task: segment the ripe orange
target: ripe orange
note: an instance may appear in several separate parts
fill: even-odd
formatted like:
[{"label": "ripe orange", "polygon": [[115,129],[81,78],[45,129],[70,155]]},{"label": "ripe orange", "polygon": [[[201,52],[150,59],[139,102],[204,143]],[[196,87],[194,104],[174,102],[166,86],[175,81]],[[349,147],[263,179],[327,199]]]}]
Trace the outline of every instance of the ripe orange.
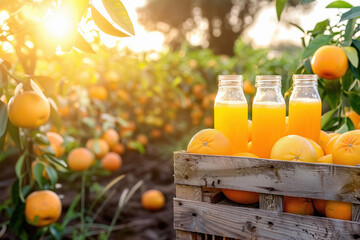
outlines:
[{"label": "ripe orange", "polygon": [[327,201],[328,200],[318,199],[312,199],[314,207],[318,213],[319,213],[323,216],[325,216],[325,209]]},{"label": "ripe orange", "polygon": [[331,218],[345,220],[349,220],[349,222],[352,218],[352,204],[344,202],[334,201],[327,201],[325,209],[325,213],[326,217]]},{"label": "ripe orange", "polygon": [[204,118],[204,122],[203,120],[205,126],[209,128],[213,127],[214,123],[214,121],[213,117],[209,116],[208,116]]},{"label": "ripe orange", "polygon": [[251,141],[249,142],[248,143],[248,152],[250,152],[251,154],[252,150],[252,141]]},{"label": "ripe orange", "polygon": [[351,112],[347,112],[346,115],[348,117],[349,117],[354,125],[355,129],[360,129],[360,115],[359,115],[355,112],[353,111],[349,111]]},{"label": "ripe orange", "polygon": [[322,131],[321,130],[319,140],[319,144],[322,148],[324,152],[325,150],[325,148],[327,144],[330,140],[331,138],[326,132]]},{"label": "ripe orange", "polygon": [[314,215],[314,209],[313,205],[312,200],[307,198],[295,197],[285,196],[284,199],[284,212],[296,214],[305,215]]},{"label": "ripe orange", "polygon": [[[89,139],[86,144],[86,148],[87,148],[93,153],[94,153],[96,158],[102,158],[105,154],[109,152],[109,146],[107,142],[105,140],[101,139]],[[95,145],[96,143],[97,145],[97,146]]]},{"label": "ripe orange", "polygon": [[118,89],[116,92],[117,96],[122,100],[125,102],[128,102],[130,98],[130,97],[127,91],[126,91],[122,89]]},{"label": "ripe orange", "polygon": [[322,157],[317,160],[317,163],[325,163],[332,164],[333,162],[332,158],[332,154],[327,154],[329,155],[326,155]]},{"label": "ripe orange", "polygon": [[270,159],[293,161],[312,162],[316,162],[316,152],[309,141],[305,138],[300,136],[294,135],[289,135],[279,139],[274,145],[271,150]]},{"label": "ripe orange", "polygon": [[339,133],[334,132],[332,133],[327,134],[329,135],[330,139],[336,136],[342,135]]},{"label": "ripe orange", "polygon": [[160,130],[156,129],[152,130],[151,133],[152,137],[156,139],[161,137],[161,135],[162,135]]},{"label": "ripe orange", "polygon": [[241,153],[237,153],[232,155],[235,156],[240,156],[247,157],[256,158],[260,158],[256,155],[248,152],[245,152]]},{"label": "ripe orange", "polygon": [[[57,158],[61,157],[65,152],[65,147],[63,146],[62,145],[64,141],[63,137],[57,133],[53,132],[47,132],[46,135],[47,139],[48,138],[50,145],[50,146],[53,150]],[[35,155],[40,156],[44,153],[45,148],[47,147],[46,145],[42,145],[34,144],[34,147],[33,145]]]},{"label": "ripe orange", "polygon": [[252,81],[244,81],[243,85],[243,89],[245,94],[254,95],[255,93],[255,88],[251,82]]},{"label": "ripe orange", "polygon": [[24,92],[18,94],[10,99],[8,105],[8,117],[12,124],[18,127],[27,128],[36,128],[44,124],[48,121],[50,114],[50,105],[47,99],[32,91]]},{"label": "ripe orange", "polygon": [[70,107],[67,105],[60,107],[58,111],[60,116],[64,118],[70,115]]},{"label": "ripe orange", "polygon": [[168,123],[164,126],[164,131],[167,133],[171,134],[174,133],[174,126],[172,124]]},{"label": "ripe orange", "polygon": [[324,156],[324,153],[321,147],[321,146],[311,139],[307,138],[306,138],[310,143],[314,149],[316,153],[316,158],[318,159]]},{"label": "ripe orange", "polygon": [[122,159],[119,154],[112,152],[108,152],[101,160],[101,164],[103,168],[111,171],[115,171],[121,168],[122,164]]},{"label": "ripe orange", "polygon": [[67,158],[68,165],[71,170],[78,171],[86,170],[90,168],[94,163],[95,162],[93,156],[90,151],[86,148],[76,148],[71,151],[70,152]]},{"label": "ripe orange", "polygon": [[221,189],[224,194],[229,200],[242,204],[253,204],[259,202],[259,193],[246,191],[237,190],[227,189]]},{"label": "ripe orange", "polygon": [[28,222],[32,225],[39,227],[47,226],[57,221],[61,214],[62,206],[61,201],[58,195],[52,191],[46,190],[41,191],[36,191],[32,193],[26,198],[25,207],[25,215]]},{"label": "ripe orange", "polygon": [[187,151],[190,153],[208,154],[215,155],[231,155],[231,146],[230,142],[226,136],[220,131],[215,129],[204,129],[195,134],[190,141],[187,147]]},{"label": "ripe orange", "polygon": [[344,50],[340,47],[332,45],[327,45],[321,47],[317,49],[313,56],[311,61],[311,65],[313,72],[322,78],[329,79],[336,79],[342,77],[346,72],[348,68],[348,59],[346,55]]},{"label": "ripe orange", "polygon": [[248,120],[247,136],[247,138],[248,142],[252,140],[252,121],[250,120]]},{"label": "ripe orange", "polygon": [[198,99],[201,99],[206,95],[204,94],[205,90],[205,85],[203,84],[197,83],[199,84],[195,84],[192,89],[192,90],[194,94]]},{"label": "ripe orange", "polygon": [[115,129],[107,129],[102,136],[102,140],[103,138],[108,144],[110,148],[117,144],[119,141],[119,135]]},{"label": "ripe orange", "polygon": [[125,151],[125,147],[122,143],[118,143],[109,149],[112,150],[110,151],[117,153],[121,155],[122,153],[123,155]]},{"label": "ripe orange", "polygon": [[148,140],[147,136],[143,134],[139,134],[136,139],[136,140],[144,146],[148,144]]},{"label": "ripe orange", "polygon": [[332,155],[333,163],[335,164],[348,165],[355,166],[356,164],[360,164],[360,130],[354,130],[345,133],[338,137],[333,146]]},{"label": "ripe orange", "polygon": [[108,95],[106,88],[103,86],[91,86],[88,91],[89,91],[89,94],[90,98],[94,99],[98,99],[98,100],[102,101],[106,99]]},{"label": "ripe orange", "polygon": [[142,207],[147,210],[156,211],[162,209],[165,205],[165,198],[162,192],[158,190],[153,189],[147,191],[142,194],[141,201]]},{"label": "ripe orange", "polygon": [[333,136],[327,144],[326,143],[324,154],[325,152],[325,156],[326,155],[332,154],[333,148],[333,146],[336,141],[339,137],[341,135],[337,135]]}]

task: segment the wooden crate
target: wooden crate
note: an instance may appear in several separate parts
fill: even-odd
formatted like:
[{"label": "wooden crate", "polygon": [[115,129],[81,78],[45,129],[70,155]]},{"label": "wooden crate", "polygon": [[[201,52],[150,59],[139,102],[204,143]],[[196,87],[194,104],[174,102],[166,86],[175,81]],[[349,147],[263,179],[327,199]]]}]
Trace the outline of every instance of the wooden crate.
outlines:
[{"label": "wooden crate", "polygon": [[[360,210],[360,167],[282,161],[241,157],[192,154],[182,151],[174,153],[174,178],[176,185],[176,196],[174,200],[174,225],[178,240],[199,239],[337,239],[360,239]],[[316,216],[306,216],[291,214],[283,212],[283,196],[290,196],[342,201],[352,203],[352,221],[347,221],[332,219]],[[260,193],[260,201],[258,206],[245,206],[231,203],[223,199],[222,193],[217,188],[224,188],[251,191]]]}]

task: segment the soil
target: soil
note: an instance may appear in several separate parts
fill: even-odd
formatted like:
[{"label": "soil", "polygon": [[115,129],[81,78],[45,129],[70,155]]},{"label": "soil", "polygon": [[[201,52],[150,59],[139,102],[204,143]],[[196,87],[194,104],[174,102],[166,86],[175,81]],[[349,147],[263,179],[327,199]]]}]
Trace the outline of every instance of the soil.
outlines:
[{"label": "soil", "polygon": [[[103,224],[110,225],[118,204],[119,198],[125,188],[131,189],[139,180],[144,180],[143,184],[130,200],[121,213],[115,225],[116,229],[111,235],[109,239],[140,240],[166,240],[175,239],[175,232],[173,228],[173,204],[172,200],[175,193],[175,186],[173,183],[173,162],[171,153],[164,157],[157,154],[155,146],[148,146],[147,154],[142,155],[137,152],[127,152],[122,156],[123,162],[122,168],[118,171],[114,172],[109,176],[104,177],[96,176],[92,176],[91,179],[99,183],[100,185],[105,186],[115,178],[125,173],[125,178],[116,184],[112,189],[114,193],[105,207],[100,213],[94,222]],[[9,198],[11,185],[15,180],[14,166],[17,159],[13,157],[0,163],[1,172],[0,177],[0,204]],[[152,212],[145,210],[141,207],[141,197],[142,193],[150,189],[157,189],[164,193],[166,200],[166,204],[165,208],[159,211]],[[62,197],[63,210],[63,214],[66,212],[76,195],[75,187],[71,184],[61,179],[60,180],[61,187],[55,191]],[[0,239],[17,239],[9,230]],[[0,216],[0,223],[6,220],[6,216]],[[92,195],[87,200],[87,204],[91,205]],[[75,184],[79,185],[81,179],[77,179]],[[71,234],[64,239],[72,239]],[[79,222],[73,222],[69,225],[77,224]]]}]

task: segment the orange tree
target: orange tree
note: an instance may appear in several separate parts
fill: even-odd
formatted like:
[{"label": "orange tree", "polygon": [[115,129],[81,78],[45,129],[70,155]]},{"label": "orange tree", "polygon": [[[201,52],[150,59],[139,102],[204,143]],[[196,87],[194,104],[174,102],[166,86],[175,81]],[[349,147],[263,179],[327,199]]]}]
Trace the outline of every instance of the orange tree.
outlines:
[{"label": "orange tree", "polygon": [[[80,26],[82,21],[93,20],[97,27],[94,31],[101,31],[114,36],[123,37],[134,35],[134,29],[126,10],[120,0],[103,0],[102,3],[113,24],[97,10],[98,6],[94,6],[93,2],[87,0],[73,1],[69,0],[57,1],[49,0],[41,1],[19,0],[5,0],[0,3],[2,12],[0,36],[2,47],[6,46],[14,50],[15,54],[3,52],[0,61],[0,162],[12,154],[18,157],[15,166],[16,180],[11,187],[11,199],[1,206],[0,211],[8,216],[8,221],[1,223],[1,227],[8,226],[10,230],[22,239],[39,239],[49,231],[54,238],[60,239],[64,233],[66,225],[74,218],[81,217],[81,227],[73,229],[81,239],[88,237],[87,232],[94,219],[85,213],[85,186],[89,181],[90,174],[85,171],[81,173],[82,177],[81,196],[76,198],[63,220],[62,224],[55,223],[61,214],[61,205],[55,186],[58,180],[58,172],[69,172],[65,156],[71,149],[77,146],[58,134],[48,132],[50,123],[61,129],[61,122],[58,113],[58,100],[55,94],[55,82],[53,78],[46,75],[38,75],[37,66],[48,59],[54,57],[57,52],[69,52],[73,48],[89,52],[94,52],[91,46],[82,36],[87,32]],[[119,202],[119,207],[114,216],[115,221],[120,211],[140,184],[132,190],[123,192]],[[124,176],[120,176],[100,192],[99,196],[103,196],[107,190]],[[74,209],[81,198],[81,213],[75,213]],[[113,219],[112,224],[105,229],[107,238],[115,223]],[[62,28],[66,23],[68,30],[64,39]],[[100,199],[96,198],[94,204]],[[41,202],[46,200],[46,205]]]},{"label": "orange tree", "polygon": [[[345,1],[334,1],[325,8],[335,8],[344,9],[343,13],[339,14],[331,21],[328,19],[318,22],[312,30],[306,31],[297,25],[292,24],[305,34],[302,40],[304,50],[302,56],[302,64],[297,68],[297,73],[319,74],[319,92],[327,111],[322,117],[321,126],[323,130],[335,130],[341,133],[360,127],[359,123],[360,105],[360,88],[359,84],[360,74],[359,58],[360,50],[359,25],[356,21],[360,16],[360,6],[355,7]],[[276,6],[277,14],[279,19],[286,4],[287,0],[276,0]],[[316,0],[302,0],[300,4],[308,4]],[[291,91],[291,87],[286,95],[289,96]],[[333,23],[334,19],[338,22]],[[306,39],[310,39],[307,43]]]}]

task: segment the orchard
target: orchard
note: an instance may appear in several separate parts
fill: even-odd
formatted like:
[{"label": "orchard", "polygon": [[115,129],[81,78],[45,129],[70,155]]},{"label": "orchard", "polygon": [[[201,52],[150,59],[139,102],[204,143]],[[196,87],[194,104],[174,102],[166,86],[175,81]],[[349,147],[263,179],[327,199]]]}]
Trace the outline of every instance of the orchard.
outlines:
[{"label": "orchard", "polygon": [[[330,1],[321,9],[335,14],[312,25],[312,29],[307,29],[297,20],[288,18],[295,11],[310,11],[320,1],[310,0],[242,1],[208,1],[180,2],[148,0],[136,12],[132,1],[118,0],[59,0],[4,0],[0,5],[0,239],[290,239],[355,239],[360,231],[358,184],[360,173],[360,42],[359,27],[360,7],[345,1]],[[270,8],[277,24],[292,27],[300,35],[299,46],[256,47],[246,37],[246,30],[262,15],[261,6]],[[141,35],[144,27],[161,35],[164,40],[162,50],[142,50],[130,48],[132,42],[140,41],[139,48],[157,44],[160,38],[152,41],[149,35]],[[261,37],[268,38],[264,30]]]}]

